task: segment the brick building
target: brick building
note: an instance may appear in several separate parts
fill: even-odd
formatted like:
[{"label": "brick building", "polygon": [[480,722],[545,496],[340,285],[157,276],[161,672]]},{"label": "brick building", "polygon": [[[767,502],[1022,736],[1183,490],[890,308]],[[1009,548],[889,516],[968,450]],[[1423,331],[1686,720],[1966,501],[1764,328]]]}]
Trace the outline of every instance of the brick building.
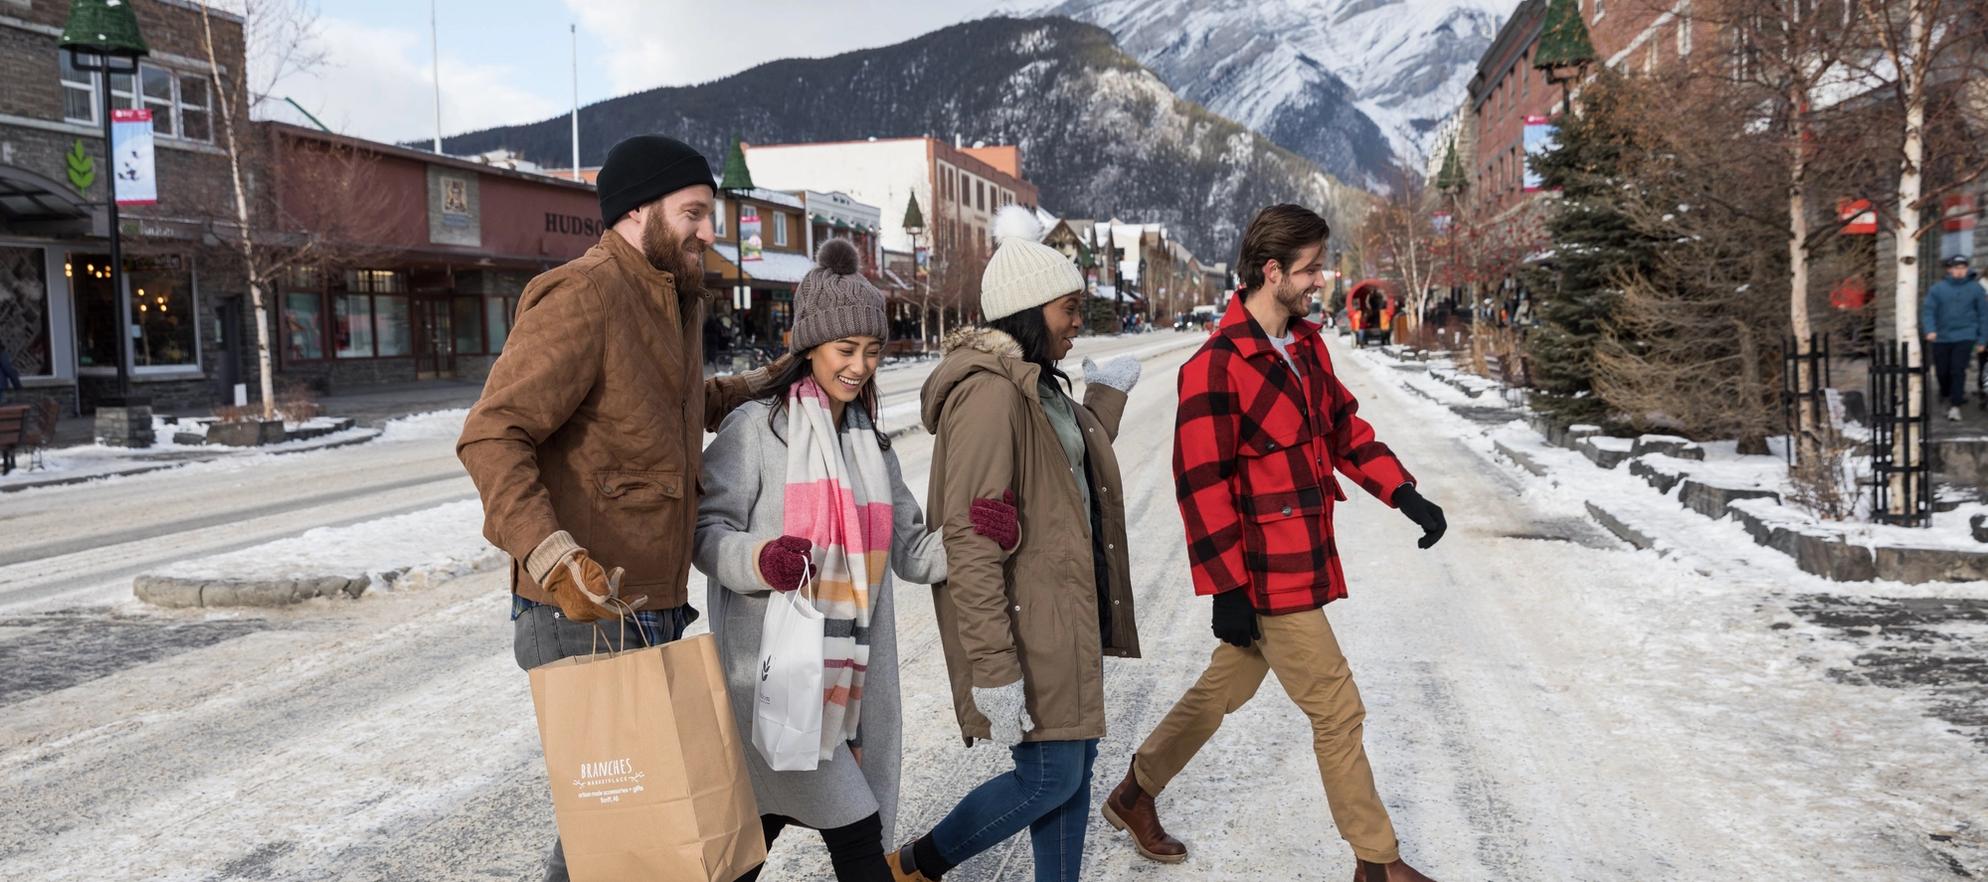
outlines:
[{"label": "brick building", "polygon": [[[244,286],[224,243],[236,233],[230,182],[198,6],[177,0],[134,0],[133,6],[150,50],[135,77],[78,71],[58,45],[70,4],[51,0],[0,1],[0,178],[0,336],[32,396],[59,398],[68,413],[89,412],[97,400],[113,394],[120,347],[127,355],[134,393],[149,397],[160,411],[203,409],[235,383],[255,383],[252,336],[244,315]],[[101,91],[107,84],[116,107],[152,110],[158,195],[157,204],[121,208],[125,292],[113,292],[109,279],[107,203],[111,178],[102,137]],[[239,97],[244,67],[242,21],[219,11],[212,13],[219,72]],[[118,297],[131,298],[133,333],[119,333]]]}]

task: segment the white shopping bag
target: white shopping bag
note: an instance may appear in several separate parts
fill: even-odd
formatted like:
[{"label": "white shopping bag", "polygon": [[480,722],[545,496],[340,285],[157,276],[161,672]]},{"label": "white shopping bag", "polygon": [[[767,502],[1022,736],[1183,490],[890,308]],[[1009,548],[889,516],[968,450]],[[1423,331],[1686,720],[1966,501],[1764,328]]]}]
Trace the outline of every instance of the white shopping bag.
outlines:
[{"label": "white shopping bag", "polygon": [[776,592],[769,600],[763,624],[759,655],[759,679],[755,690],[752,741],[770,768],[777,771],[811,771],[819,766],[824,695],[824,617],[813,602],[813,580],[809,577],[798,591]]}]

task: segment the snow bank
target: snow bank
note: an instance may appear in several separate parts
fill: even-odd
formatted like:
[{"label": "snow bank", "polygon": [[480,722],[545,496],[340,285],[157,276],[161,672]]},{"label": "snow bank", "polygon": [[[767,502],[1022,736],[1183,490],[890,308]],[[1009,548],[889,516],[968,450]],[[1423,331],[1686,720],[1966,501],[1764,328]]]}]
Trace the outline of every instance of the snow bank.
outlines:
[{"label": "snow bank", "polygon": [[317,528],[297,536],[218,555],[170,564],[150,574],[166,578],[213,581],[274,581],[330,576],[371,576],[374,591],[389,586],[419,587],[503,565],[507,556],[487,543],[481,535],[483,516],[479,500],[465,500],[406,514],[341,527]]}]

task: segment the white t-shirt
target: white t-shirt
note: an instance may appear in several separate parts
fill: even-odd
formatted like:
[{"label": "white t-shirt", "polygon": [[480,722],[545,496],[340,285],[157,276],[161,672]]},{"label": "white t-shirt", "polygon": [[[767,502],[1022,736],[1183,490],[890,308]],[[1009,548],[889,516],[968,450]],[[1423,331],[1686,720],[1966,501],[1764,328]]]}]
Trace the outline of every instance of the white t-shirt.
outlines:
[{"label": "white t-shirt", "polygon": [[1296,375],[1303,376],[1289,350],[1294,338],[1294,334],[1288,333],[1283,337],[1269,336],[1270,342],[1291,368]]}]

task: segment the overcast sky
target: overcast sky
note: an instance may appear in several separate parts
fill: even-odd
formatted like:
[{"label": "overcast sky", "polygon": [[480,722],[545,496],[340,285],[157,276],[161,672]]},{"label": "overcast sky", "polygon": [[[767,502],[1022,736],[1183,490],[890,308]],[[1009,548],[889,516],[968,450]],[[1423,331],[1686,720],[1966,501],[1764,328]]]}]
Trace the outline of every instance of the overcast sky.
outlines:
[{"label": "overcast sky", "polygon": [[[570,26],[578,25],[578,92],[582,104],[657,86],[705,82],[775,58],[828,55],[898,42],[959,21],[1022,5],[1010,0],[454,0],[435,0],[439,34],[443,130],[447,134],[539,119],[571,110],[574,85]],[[428,0],[318,0],[318,43],[329,61],[317,71],[280,81],[273,97],[293,99],[336,131],[390,142],[432,137],[435,123]],[[294,119],[285,107],[279,118]]]}]

